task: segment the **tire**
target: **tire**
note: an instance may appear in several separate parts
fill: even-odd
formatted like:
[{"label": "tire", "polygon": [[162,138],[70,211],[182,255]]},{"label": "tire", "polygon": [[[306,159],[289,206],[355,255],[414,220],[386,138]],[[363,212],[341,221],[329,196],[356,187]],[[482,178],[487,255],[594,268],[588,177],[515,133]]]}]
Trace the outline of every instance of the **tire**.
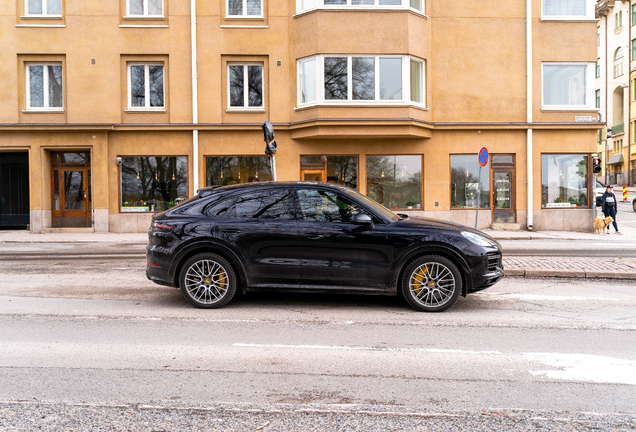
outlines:
[{"label": "tire", "polygon": [[635,213],[636,211],[636,200],[634,200],[633,203],[633,209]]},{"label": "tire", "polygon": [[186,299],[193,305],[198,308],[208,309],[219,308],[226,305],[235,295],[237,285],[235,272],[231,264],[223,258],[215,254],[209,253],[201,253],[189,259],[182,268],[179,276],[180,288]]},{"label": "tire", "polygon": [[462,290],[462,279],[458,268],[452,261],[441,256],[433,255],[428,255],[416,259],[407,267],[403,275],[401,284],[404,296],[408,303],[416,310],[426,312],[441,312],[451,307],[457,300]]}]

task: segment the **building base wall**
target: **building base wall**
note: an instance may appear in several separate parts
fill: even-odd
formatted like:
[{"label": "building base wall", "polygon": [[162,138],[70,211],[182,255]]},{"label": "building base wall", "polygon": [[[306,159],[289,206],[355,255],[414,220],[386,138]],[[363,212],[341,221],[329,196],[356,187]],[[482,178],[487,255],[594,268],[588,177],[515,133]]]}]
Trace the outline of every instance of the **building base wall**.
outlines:
[{"label": "building base wall", "polygon": [[119,214],[109,215],[109,220],[110,232],[119,233],[143,233],[148,231],[150,226],[152,215],[151,213],[145,213],[143,214]]},{"label": "building base wall", "polygon": [[592,209],[543,209],[533,211],[533,229],[537,231],[568,231],[591,232],[593,227],[593,213]]},{"label": "building base wall", "polygon": [[109,214],[108,209],[94,209],[93,212],[93,226],[95,232],[109,232]]}]

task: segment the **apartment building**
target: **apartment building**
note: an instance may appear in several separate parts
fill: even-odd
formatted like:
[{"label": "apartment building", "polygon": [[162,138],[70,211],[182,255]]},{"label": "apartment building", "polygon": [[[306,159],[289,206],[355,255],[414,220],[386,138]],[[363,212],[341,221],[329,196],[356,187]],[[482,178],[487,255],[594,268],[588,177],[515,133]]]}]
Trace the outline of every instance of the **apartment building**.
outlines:
[{"label": "apartment building", "polygon": [[[479,228],[500,224],[535,229],[591,229],[591,154],[595,152],[600,124],[594,97],[595,47],[593,42],[597,24],[594,0],[513,0],[509,2],[461,0],[0,0],[0,155],[2,204],[0,226],[23,226],[34,232],[79,229],[98,232],[142,232],[148,229],[151,215],[192,197],[202,186],[271,180],[270,160],[265,155],[261,124],[268,119],[274,125],[278,150],[275,161],[278,180],[326,181],[345,184],[399,212],[434,217],[474,226],[479,205]],[[481,147],[489,149],[490,161],[481,171],[477,155]]]},{"label": "apartment building", "polygon": [[636,4],[630,0],[598,1],[596,5],[596,15],[599,20],[597,27],[597,40],[598,52],[596,68],[596,105],[606,120],[608,128],[599,134],[597,152],[602,160],[603,169],[599,179],[607,184],[618,185],[633,185],[636,178],[636,147],[635,143],[636,119]]}]

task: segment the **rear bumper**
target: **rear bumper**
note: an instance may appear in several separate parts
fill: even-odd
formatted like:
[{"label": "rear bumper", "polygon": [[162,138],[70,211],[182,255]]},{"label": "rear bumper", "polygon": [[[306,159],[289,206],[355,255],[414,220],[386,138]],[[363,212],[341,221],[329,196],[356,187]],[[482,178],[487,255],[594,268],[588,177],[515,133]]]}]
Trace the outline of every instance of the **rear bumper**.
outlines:
[{"label": "rear bumper", "polygon": [[174,287],[176,286],[168,270],[169,263],[157,258],[153,252],[151,245],[147,249],[147,256],[146,275],[148,279],[158,284],[168,286]]}]

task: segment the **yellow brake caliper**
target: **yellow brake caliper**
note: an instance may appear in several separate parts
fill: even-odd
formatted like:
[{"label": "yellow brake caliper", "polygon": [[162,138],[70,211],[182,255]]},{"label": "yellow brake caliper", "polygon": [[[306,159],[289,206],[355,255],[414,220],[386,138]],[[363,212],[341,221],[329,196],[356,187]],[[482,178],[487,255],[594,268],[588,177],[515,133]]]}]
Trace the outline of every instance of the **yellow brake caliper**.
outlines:
[{"label": "yellow brake caliper", "polygon": [[226,275],[224,271],[219,277],[219,287],[223,289],[225,289],[225,287]]},{"label": "yellow brake caliper", "polygon": [[425,266],[424,268],[417,272],[414,277],[415,281],[414,286],[414,290],[417,296],[421,298],[421,294],[424,283],[424,279],[427,272],[427,268]]}]

